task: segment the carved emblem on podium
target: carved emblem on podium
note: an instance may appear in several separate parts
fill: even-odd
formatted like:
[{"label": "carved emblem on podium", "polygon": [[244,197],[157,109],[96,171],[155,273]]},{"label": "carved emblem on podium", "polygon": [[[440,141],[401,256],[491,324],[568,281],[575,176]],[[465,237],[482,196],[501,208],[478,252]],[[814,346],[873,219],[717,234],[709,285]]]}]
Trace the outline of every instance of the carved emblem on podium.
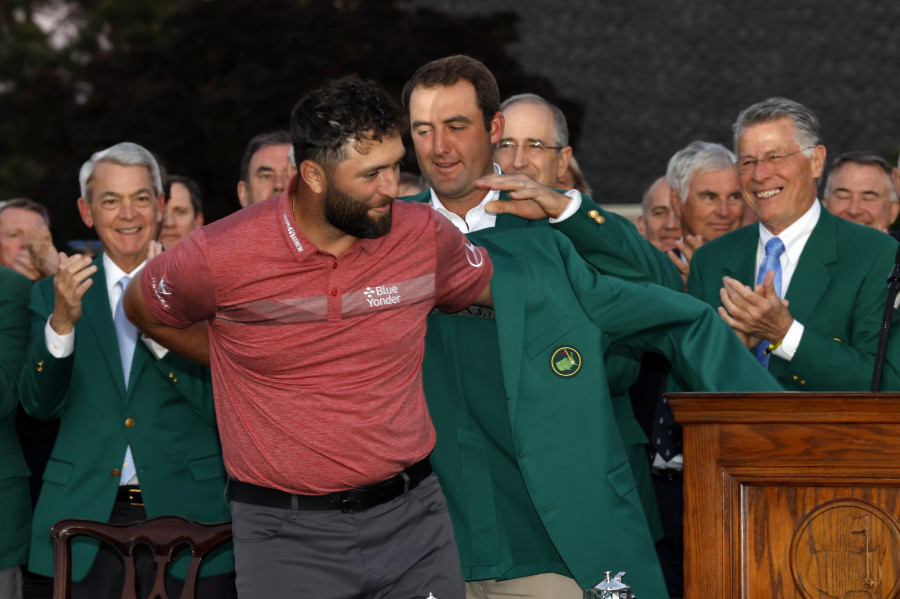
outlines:
[{"label": "carved emblem on podium", "polygon": [[900,591],[900,527],[894,518],[876,505],[861,500],[845,499],[824,504],[812,511],[795,533],[791,547],[791,566],[796,586],[807,599],[888,599],[897,596]]}]

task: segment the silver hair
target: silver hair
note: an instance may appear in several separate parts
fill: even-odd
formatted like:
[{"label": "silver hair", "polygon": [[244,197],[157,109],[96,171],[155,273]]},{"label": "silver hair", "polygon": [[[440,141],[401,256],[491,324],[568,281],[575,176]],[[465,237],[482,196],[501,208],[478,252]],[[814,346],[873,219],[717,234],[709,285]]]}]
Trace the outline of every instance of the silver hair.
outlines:
[{"label": "silver hair", "polygon": [[715,172],[729,168],[736,169],[736,159],[734,154],[721,144],[701,141],[694,141],[674,154],[668,164],[665,177],[669,187],[677,192],[683,204],[686,200],[691,181],[697,172]]},{"label": "silver hair", "polygon": [[502,112],[507,108],[515,103],[524,102],[546,106],[551,112],[553,118],[554,128],[554,138],[553,143],[558,146],[565,147],[569,145],[569,136],[566,118],[562,111],[559,108],[537,94],[529,93],[524,93],[511,96],[501,103],[500,110]]},{"label": "silver hair", "polygon": [[121,166],[144,166],[149,170],[155,194],[158,196],[163,193],[162,177],[160,167],[152,153],[142,146],[131,142],[122,142],[93,154],[90,159],[83,164],[79,173],[79,179],[81,196],[90,202],[91,186],[95,165],[103,161]]},{"label": "silver hair", "polygon": [[812,158],[812,149],[816,146],[823,144],[822,134],[818,118],[808,107],[789,99],[781,97],[772,97],[745,108],[739,115],[733,125],[735,151],[737,151],[739,138],[745,128],[756,124],[788,118],[793,122],[795,129],[794,139],[803,150],[804,155],[808,158]]}]

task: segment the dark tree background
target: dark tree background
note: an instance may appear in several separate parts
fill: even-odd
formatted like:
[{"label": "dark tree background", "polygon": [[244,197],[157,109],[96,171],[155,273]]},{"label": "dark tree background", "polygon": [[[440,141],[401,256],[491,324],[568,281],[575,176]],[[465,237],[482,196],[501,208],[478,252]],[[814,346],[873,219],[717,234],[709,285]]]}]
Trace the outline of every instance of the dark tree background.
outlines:
[{"label": "dark tree background", "polygon": [[[255,134],[287,126],[290,110],[299,98],[328,79],[353,72],[375,80],[397,95],[414,70],[428,60],[454,53],[465,53],[483,60],[495,72],[502,89],[530,89],[562,105],[577,124],[581,112],[577,104],[561,99],[547,80],[526,74],[504,49],[515,40],[516,15],[457,16],[404,6],[401,1],[203,0],[156,0],[138,3],[116,0],[44,1],[4,0],[0,9],[0,200],[24,195],[47,205],[53,218],[53,232],[57,241],[94,236],[81,222],[76,209],[78,168],[93,152],[123,140],[138,142],[157,154],[168,171],[196,178],[204,191],[207,222],[237,210],[236,188],[240,157],[248,140]],[[47,34],[33,20],[48,8],[66,13],[64,24]],[[50,38],[65,26],[74,26],[75,38],[56,48]],[[417,172],[414,155],[408,152],[406,168]]]}]

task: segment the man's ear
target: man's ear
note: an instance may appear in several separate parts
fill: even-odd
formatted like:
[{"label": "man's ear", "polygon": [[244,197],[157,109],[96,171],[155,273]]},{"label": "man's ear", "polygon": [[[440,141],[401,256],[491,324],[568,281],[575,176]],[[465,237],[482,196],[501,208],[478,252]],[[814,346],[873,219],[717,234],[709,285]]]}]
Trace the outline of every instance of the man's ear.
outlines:
[{"label": "man's ear", "polygon": [[240,180],[237,185],[237,192],[239,200],[241,207],[247,207],[249,199],[249,191],[245,182]]},{"label": "man's ear", "polygon": [[819,145],[814,147],[810,162],[813,177],[819,179],[823,172],[827,153],[824,145]]},{"label": "man's ear", "polygon": [[670,193],[670,204],[673,210],[680,221],[682,221],[682,203],[679,195],[677,191],[671,188]]},{"label": "man's ear", "polygon": [[90,228],[93,228],[94,224],[90,208],[90,204],[86,199],[79,197],[77,204],[79,213],[85,225]]},{"label": "man's ear", "polygon": [[646,238],[646,229],[643,217],[643,215],[638,215],[636,220],[637,228],[639,233],[642,237]]},{"label": "man's ear", "polygon": [[298,172],[300,180],[302,180],[313,193],[318,194],[323,194],[327,188],[327,179],[323,168],[317,163],[311,160],[304,160],[300,165]]},{"label": "man's ear", "polygon": [[491,120],[490,127],[490,136],[491,144],[493,145],[498,143],[502,137],[505,123],[505,119],[502,113],[498,111]]},{"label": "man's ear", "polygon": [[565,146],[560,150],[559,155],[559,165],[557,173],[557,180],[561,179],[561,178],[568,168],[571,158],[573,154],[573,150],[571,146]]}]

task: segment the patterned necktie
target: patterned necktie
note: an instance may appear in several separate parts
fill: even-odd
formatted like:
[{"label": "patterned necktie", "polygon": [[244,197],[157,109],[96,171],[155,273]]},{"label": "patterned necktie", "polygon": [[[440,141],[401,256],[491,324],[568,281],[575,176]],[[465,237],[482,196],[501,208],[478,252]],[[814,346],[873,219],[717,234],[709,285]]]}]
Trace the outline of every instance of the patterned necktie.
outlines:
[{"label": "patterned necktie", "polygon": [[[120,354],[121,365],[126,389],[128,388],[131,367],[135,351],[137,338],[137,329],[127,318],[124,312],[123,306],[124,292],[130,280],[130,276],[123,276],[117,283],[122,292],[116,305],[114,320]],[[124,486],[136,474],[136,470],[130,446],[127,446],[119,483]]]},{"label": "patterned necktie", "polygon": [[[773,284],[778,297],[782,297],[782,270],[780,260],[780,255],[785,251],[785,247],[782,241],[778,237],[774,237],[766,243],[765,249],[766,253],[760,266],[756,281],[757,285],[763,284],[764,279],[769,271],[774,271],[774,276]],[[754,352],[757,358],[764,367],[768,368],[770,355],[764,352],[770,346],[770,341],[764,340],[754,348]]]}]

